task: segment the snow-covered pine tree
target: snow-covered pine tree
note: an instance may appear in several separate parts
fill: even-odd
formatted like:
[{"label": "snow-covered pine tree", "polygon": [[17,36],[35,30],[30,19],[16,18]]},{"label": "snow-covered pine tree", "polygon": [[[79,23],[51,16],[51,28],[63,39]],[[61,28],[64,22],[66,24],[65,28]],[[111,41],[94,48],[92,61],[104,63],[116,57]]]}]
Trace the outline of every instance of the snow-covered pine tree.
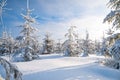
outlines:
[{"label": "snow-covered pine tree", "polygon": [[2,55],[9,55],[9,61],[11,59],[11,55],[12,55],[14,51],[14,48],[15,44],[14,46],[15,41],[13,37],[12,37],[10,33],[8,35],[8,33],[4,31],[3,34],[2,39],[2,43],[0,51],[1,51]]},{"label": "snow-covered pine tree", "polygon": [[83,52],[81,55],[81,56],[85,57],[86,55],[87,57],[90,52],[90,45],[89,34],[87,30],[86,31],[86,37],[84,41],[83,39],[83,44],[82,48]]},{"label": "snow-covered pine tree", "polygon": [[[0,75],[0,79],[3,79],[4,80],[5,79],[5,80],[11,80],[12,79],[13,80],[14,79],[14,80],[22,80],[22,73],[20,72],[17,67],[18,67],[12,64],[10,62],[2,58],[1,58],[1,56],[0,56],[0,66],[3,66],[4,69],[3,71],[5,71],[5,76],[4,79],[3,79],[3,75],[2,78],[1,78],[1,75]],[[13,38],[10,35],[8,36],[7,32],[6,31],[3,31],[3,36],[2,36],[1,43],[2,43],[2,49],[1,50],[5,50],[6,51],[7,50],[9,53],[12,53],[12,48],[13,48],[12,42],[13,43]],[[2,0],[0,1],[0,17],[1,17],[1,21],[0,21],[3,27],[4,24],[3,24],[3,20],[2,20],[2,13],[3,13],[3,10],[7,3],[7,0]],[[4,72],[0,73],[1,74],[4,73]],[[5,48],[7,48],[6,50]],[[4,48],[4,49],[3,49]],[[1,52],[1,51],[0,52]]]},{"label": "snow-covered pine tree", "polygon": [[21,39],[22,37],[21,41],[22,39],[21,43],[23,43],[19,45],[23,45],[18,49],[23,51],[21,52],[24,53],[23,56],[24,60],[27,61],[33,60],[34,58],[38,58],[38,53],[37,55],[38,49],[38,42],[36,38],[34,33],[36,33],[34,32],[38,30],[31,25],[34,24],[36,22],[34,17],[33,19],[31,16],[31,14],[30,16],[32,10],[29,9],[29,0],[27,0],[27,8],[26,15],[22,14],[21,14],[24,19],[25,19],[25,23],[21,26],[23,28],[21,32],[22,36]]},{"label": "snow-covered pine tree", "polygon": [[42,54],[49,54],[53,52],[53,41],[50,36],[50,33],[48,31],[45,35],[43,47]]},{"label": "snow-covered pine tree", "polygon": [[77,35],[74,30],[75,27],[76,29],[76,26],[70,26],[69,30],[68,28],[68,33],[64,34],[66,35],[64,36],[69,38],[64,42],[64,46],[65,52],[64,51],[65,55],[66,56],[78,56],[77,49],[76,51],[77,47],[76,41]]},{"label": "snow-covered pine tree", "polygon": [[4,31],[2,35],[0,48],[0,55],[6,55],[7,54],[9,50],[8,49],[8,35],[6,31]]},{"label": "snow-covered pine tree", "polygon": [[107,40],[104,36],[104,32],[103,35],[101,47],[101,55],[104,55],[105,57],[109,56],[109,53],[107,44]]},{"label": "snow-covered pine tree", "polygon": [[109,49],[111,46],[113,42],[112,35],[114,32],[114,30],[113,29],[109,27],[109,28],[106,33],[108,37],[105,38],[103,34],[103,38],[102,43],[101,53],[107,58],[111,58],[111,53],[110,55]]},{"label": "snow-covered pine tree", "polygon": [[6,30],[5,29],[4,23],[3,20],[3,13],[7,8],[6,9],[7,1],[8,0],[1,0],[0,3],[0,19],[1,29],[5,30],[1,33],[3,34],[1,39],[1,43],[2,43],[0,46],[0,50],[1,54],[7,53],[8,51],[8,46],[7,48],[8,44],[7,45],[8,41],[7,38],[8,40],[8,34]]},{"label": "snow-covered pine tree", "polygon": [[113,28],[118,29],[120,29],[120,1],[118,0],[110,0],[108,4],[108,8],[109,6],[112,10],[111,11],[106,17],[103,22],[108,22],[113,24]]},{"label": "snow-covered pine tree", "polygon": [[54,50],[55,53],[61,53],[62,51],[62,44],[60,40],[62,39],[58,39],[58,42],[55,43]]},{"label": "snow-covered pine tree", "polygon": [[97,40],[96,39],[94,45],[95,43],[95,54],[97,55],[101,55],[101,42]]},{"label": "snow-covered pine tree", "polygon": [[[107,22],[112,23],[112,27],[116,29],[117,30],[119,30],[120,28],[120,0],[109,0],[108,7],[110,7],[112,9],[110,13],[108,14],[104,20],[104,22]],[[116,64],[114,65],[119,64],[120,60],[120,52],[119,54],[120,50],[119,48],[120,48],[119,44],[120,46],[120,40],[119,42],[120,38],[119,35],[120,37],[119,33],[115,34],[114,34],[109,37],[110,41],[112,44],[110,50],[110,54],[111,54],[113,59],[115,60]],[[118,66],[119,68],[119,65]]]},{"label": "snow-covered pine tree", "polygon": [[[78,38],[77,40],[76,38],[77,47],[76,51],[77,49],[77,53],[82,53],[82,50],[83,40]],[[78,35],[79,35],[79,34],[78,33]]]}]

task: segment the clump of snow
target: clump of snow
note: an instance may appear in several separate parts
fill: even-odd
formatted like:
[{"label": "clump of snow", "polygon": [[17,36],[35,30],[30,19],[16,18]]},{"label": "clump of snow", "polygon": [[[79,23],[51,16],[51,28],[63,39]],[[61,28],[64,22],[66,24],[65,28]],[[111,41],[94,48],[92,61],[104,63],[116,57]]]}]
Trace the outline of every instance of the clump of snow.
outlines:
[{"label": "clump of snow", "polygon": [[85,57],[89,55],[85,53],[81,53],[80,55],[81,57]]}]

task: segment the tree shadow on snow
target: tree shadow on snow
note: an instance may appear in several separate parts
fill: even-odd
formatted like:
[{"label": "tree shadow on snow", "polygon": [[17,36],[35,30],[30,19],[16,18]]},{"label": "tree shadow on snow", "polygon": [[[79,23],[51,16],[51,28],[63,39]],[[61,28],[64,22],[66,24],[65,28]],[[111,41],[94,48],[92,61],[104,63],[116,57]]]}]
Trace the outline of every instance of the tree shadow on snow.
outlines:
[{"label": "tree shadow on snow", "polygon": [[45,55],[40,55],[40,59],[54,59],[63,58],[63,56],[59,54],[47,54]]}]

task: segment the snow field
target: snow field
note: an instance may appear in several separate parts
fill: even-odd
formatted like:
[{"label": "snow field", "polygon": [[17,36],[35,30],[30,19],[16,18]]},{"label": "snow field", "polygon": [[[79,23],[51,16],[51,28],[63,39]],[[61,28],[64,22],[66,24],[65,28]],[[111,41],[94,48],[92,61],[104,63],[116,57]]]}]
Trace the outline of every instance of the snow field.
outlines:
[{"label": "snow field", "polygon": [[102,59],[104,57],[100,57],[94,56],[93,55],[89,57],[64,57],[60,55],[56,54],[53,54],[49,55],[40,55],[41,59],[40,60],[36,60],[25,62],[19,62],[15,63],[23,74],[23,80],[120,80],[119,74],[120,74],[119,70],[112,69],[104,66],[97,63],[96,63],[97,61]]}]

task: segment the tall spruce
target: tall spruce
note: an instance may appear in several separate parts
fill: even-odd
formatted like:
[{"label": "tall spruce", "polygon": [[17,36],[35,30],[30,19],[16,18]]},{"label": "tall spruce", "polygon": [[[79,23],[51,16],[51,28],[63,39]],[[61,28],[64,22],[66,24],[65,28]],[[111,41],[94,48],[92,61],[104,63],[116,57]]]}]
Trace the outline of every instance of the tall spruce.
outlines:
[{"label": "tall spruce", "polygon": [[24,14],[21,14],[25,21],[23,25],[21,27],[23,28],[21,32],[22,36],[23,37],[21,37],[23,41],[22,42],[22,47],[21,48],[25,50],[23,50],[24,52],[23,51],[24,55],[22,56],[24,56],[24,60],[26,61],[33,60],[33,59],[38,57],[37,53],[38,49],[36,52],[36,50],[38,47],[38,42],[34,33],[38,30],[34,27],[31,25],[35,24],[36,20],[35,22],[35,18],[31,17],[31,12],[33,11],[29,9],[29,0],[27,0],[27,8],[25,16]]},{"label": "tall spruce", "polygon": [[[108,5],[109,8],[111,8],[111,12],[108,14],[104,20],[104,22],[112,23],[112,28],[116,28],[114,29],[119,30],[120,28],[120,0],[109,0]],[[120,43],[120,33],[118,33],[110,35],[108,39],[109,39],[110,43],[111,44],[112,44],[110,48],[109,47],[109,51],[112,56],[112,57],[115,61],[112,66],[116,68],[115,65],[117,65],[117,68],[120,67],[119,63],[120,59],[120,45],[119,47]]]}]

